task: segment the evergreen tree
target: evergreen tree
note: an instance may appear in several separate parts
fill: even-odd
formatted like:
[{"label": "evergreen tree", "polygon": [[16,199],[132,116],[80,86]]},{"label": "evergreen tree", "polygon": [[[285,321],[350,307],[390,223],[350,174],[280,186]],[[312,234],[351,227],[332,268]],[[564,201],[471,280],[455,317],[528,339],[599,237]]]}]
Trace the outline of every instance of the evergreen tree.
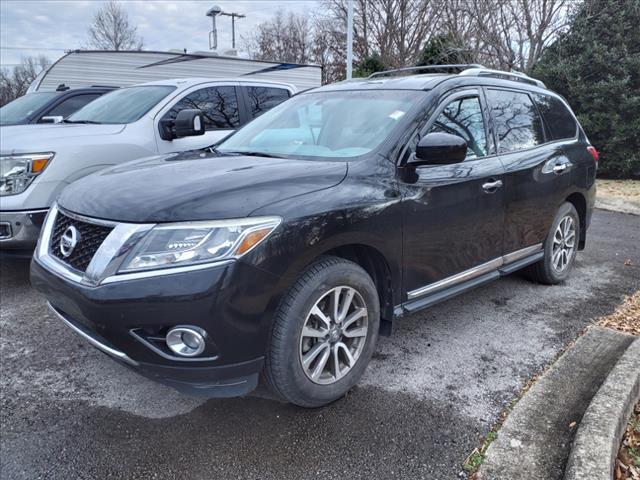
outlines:
[{"label": "evergreen tree", "polygon": [[569,31],[545,51],[533,74],[544,81],[549,88],[563,95],[573,108],[589,139],[600,152],[599,175],[610,177],[640,177],[640,0],[586,0],[576,13]]}]

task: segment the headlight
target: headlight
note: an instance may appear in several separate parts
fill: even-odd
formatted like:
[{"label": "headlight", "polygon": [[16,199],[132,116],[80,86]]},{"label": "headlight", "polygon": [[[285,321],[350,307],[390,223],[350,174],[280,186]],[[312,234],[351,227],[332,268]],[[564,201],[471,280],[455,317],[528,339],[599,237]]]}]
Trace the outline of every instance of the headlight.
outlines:
[{"label": "headlight", "polygon": [[0,196],[5,196],[19,194],[26,190],[35,177],[43,171],[50,162],[55,153],[39,153],[37,154],[6,155],[0,156]]},{"label": "headlight", "polygon": [[280,217],[256,217],[245,219],[179,223],[158,225],[152,229],[142,238],[122,264],[119,272],[128,272],[173,267],[185,266],[239,257],[247,253],[267,238],[281,222]]}]

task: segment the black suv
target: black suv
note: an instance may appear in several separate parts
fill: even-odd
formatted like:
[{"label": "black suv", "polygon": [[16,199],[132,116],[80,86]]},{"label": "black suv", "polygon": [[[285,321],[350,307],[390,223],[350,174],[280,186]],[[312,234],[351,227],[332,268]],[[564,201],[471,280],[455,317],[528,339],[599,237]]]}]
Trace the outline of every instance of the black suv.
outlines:
[{"label": "black suv", "polygon": [[386,334],[401,317],[525,267],[533,278],[548,285],[564,281],[569,274],[578,249],[583,249],[594,202],[597,155],[565,101],[536,80],[517,74],[463,66],[457,72],[395,77],[391,74],[330,85],[300,94],[261,116],[212,149],[142,159],[86,177],[65,189],[47,217],[32,265],[32,284],[48,298],[52,310],[61,320],[96,347],[144,375],[188,392],[212,396],[237,396],[254,390],[261,376],[277,396],[304,407],[321,406],[344,395],[361,377],[373,352],[379,332]]}]

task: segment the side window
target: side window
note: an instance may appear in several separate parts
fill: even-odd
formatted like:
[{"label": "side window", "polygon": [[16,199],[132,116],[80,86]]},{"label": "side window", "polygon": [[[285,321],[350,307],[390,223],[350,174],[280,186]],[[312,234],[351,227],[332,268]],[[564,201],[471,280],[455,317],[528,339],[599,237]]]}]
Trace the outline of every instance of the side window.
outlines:
[{"label": "side window", "polygon": [[252,117],[257,117],[268,110],[276,106],[291,97],[289,91],[285,89],[277,88],[254,86],[247,86],[246,89],[249,100],[249,109],[250,107]]},{"label": "side window", "polygon": [[532,147],[544,143],[544,137],[541,119],[529,95],[525,93],[503,90],[487,89],[487,96],[496,132],[499,153],[515,151]]},{"label": "side window", "polygon": [[542,94],[533,94],[534,100],[548,128],[552,140],[568,139],[575,138],[577,131],[577,125],[573,116],[564,103],[558,98]]},{"label": "side window", "polygon": [[42,116],[61,116],[65,118],[74,113],[92,101],[101,96],[101,94],[83,94],[67,98],[55,106]]},{"label": "side window", "polygon": [[174,120],[178,112],[185,109],[200,109],[204,114],[206,130],[225,129],[236,129],[239,125],[239,116],[238,103],[235,86],[222,86],[204,88],[191,93],[177,102],[163,118],[163,121],[168,120]]},{"label": "side window", "polygon": [[468,148],[466,158],[471,159],[481,157],[487,155],[487,144],[486,131],[483,119],[479,96],[472,96],[457,99],[450,102],[440,113],[427,133],[438,132],[448,133],[462,137],[467,143]]}]

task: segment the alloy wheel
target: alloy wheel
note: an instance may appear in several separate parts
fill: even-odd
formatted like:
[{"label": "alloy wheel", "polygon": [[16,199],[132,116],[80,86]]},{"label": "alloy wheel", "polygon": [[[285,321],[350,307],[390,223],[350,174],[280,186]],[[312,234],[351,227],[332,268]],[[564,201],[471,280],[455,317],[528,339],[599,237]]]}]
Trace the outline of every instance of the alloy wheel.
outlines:
[{"label": "alloy wheel", "polygon": [[567,269],[570,264],[576,245],[576,223],[572,217],[568,215],[562,218],[554,234],[553,241],[552,258],[553,268],[558,272],[562,272]]},{"label": "alloy wheel", "polygon": [[325,385],[334,383],[341,379],[353,368],[365,347],[368,330],[368,313],[364,300],[358,291],[351,287],[345,286],[338,286],[324,293],[311,309],[304,323],[300,339],[299,358],[305,375],[314,383]]}]

